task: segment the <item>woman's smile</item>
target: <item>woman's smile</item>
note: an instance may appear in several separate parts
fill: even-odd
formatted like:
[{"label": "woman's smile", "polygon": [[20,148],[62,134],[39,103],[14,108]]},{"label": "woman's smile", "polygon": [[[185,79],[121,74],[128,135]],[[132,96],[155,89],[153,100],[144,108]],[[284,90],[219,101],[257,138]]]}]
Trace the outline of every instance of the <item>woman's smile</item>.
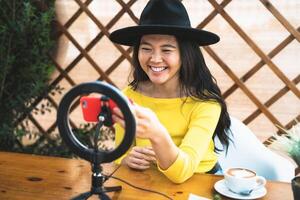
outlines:
[{"label": "woman's smile", "polygon": [[167,69],[167,67],[161,67],[149,66],[150,69],[154,72],[161,72]]}]

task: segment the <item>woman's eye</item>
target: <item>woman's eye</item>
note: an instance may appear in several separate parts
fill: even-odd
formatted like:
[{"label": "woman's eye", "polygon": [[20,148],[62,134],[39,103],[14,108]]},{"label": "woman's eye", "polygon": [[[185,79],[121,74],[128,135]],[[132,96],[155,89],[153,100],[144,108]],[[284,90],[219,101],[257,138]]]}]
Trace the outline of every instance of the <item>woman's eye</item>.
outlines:
[{"label": "woman's eye", "polygon": [[145,51],[151,51],[151,49],[150,48],[142,47],[141,49]]},{"label": "woman's eye", "polygon": [[171,50],[169,49],[163,49],[162,51],[166,53],[171,52]]}]

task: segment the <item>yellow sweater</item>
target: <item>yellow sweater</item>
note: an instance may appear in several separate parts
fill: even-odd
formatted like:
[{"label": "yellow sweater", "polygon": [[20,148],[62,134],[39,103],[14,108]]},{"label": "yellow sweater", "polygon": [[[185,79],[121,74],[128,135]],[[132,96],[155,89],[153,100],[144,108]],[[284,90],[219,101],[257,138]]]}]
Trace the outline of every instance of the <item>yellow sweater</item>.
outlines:
[{"label": "yellow sweater", "polygon": [[[160,121],[168,131],[171,136],[173,141],[180,149],[179,155],[173,164],[167,170],[158,169],[172,181],[176,183],[182,183],[196,173],[206,172],[213,168],[213,167],[217,161],[217,157],[214,151],[214,144],[212,138],[214,132],[220,116],[221,108],[219,104],[215,102],[202,102],[196,101],[189,97],[186,100],[183,105],[184,99],[178,98],[155,98],[143,95],[133,90],[129,87],[126,87],[123,91],[125,95],[131,99],[135,103],[141,106],[147,107],[154,111]],[[120,144],[124,135],[124,131],[120,126],[116,125],[116,137],[115,141],[116,145]],[[135,146],[151,146],[150,140],[137,138],[136,137]],[[125,154],[115,162],[120,163],[122,159],[127,155]]]}]

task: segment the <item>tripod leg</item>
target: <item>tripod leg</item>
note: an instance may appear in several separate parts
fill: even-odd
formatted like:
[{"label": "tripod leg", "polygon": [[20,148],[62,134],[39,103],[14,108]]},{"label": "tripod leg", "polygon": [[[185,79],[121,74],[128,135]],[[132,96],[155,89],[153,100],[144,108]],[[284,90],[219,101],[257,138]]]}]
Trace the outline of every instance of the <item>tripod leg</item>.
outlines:
[{"label": "tripod leg", "polygon": [[100,200],[111,200],[109,196],[104,193],[102,193],[98,195]]},{"label": "tripod leg", "polygon": [[91,195],[92,197],[92,193],[90,192],[86,192],[81,194],[80,194],[77,196],[71,199],[72,200],[85,200],[88,199]]},{"label": "tripod leg", "polygon": [[115,186],[111,187],[104,187],[103,186],[102,191],[103,192],[99,193],[99,198],[102,200],[111,200],[110,197],[105,194],[105,193],[112,192],[117,192],[122,190],[122,186]]},{"label": "tripod leg", "polygon": [[122,186],[113,186],[111,187],[104,187],[104,190],[102,191],[107,192],[121,191],[122,190]]}]

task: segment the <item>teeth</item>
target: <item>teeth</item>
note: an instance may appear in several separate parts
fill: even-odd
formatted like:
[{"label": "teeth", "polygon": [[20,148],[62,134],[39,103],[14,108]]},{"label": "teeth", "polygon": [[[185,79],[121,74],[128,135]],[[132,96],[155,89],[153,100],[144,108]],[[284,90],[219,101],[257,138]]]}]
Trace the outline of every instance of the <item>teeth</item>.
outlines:
[{"label": "teeth", "polygon": [[152,71],[159,72],[163,71],[163,70],[167,68],[165,67],[150,67]]}]

